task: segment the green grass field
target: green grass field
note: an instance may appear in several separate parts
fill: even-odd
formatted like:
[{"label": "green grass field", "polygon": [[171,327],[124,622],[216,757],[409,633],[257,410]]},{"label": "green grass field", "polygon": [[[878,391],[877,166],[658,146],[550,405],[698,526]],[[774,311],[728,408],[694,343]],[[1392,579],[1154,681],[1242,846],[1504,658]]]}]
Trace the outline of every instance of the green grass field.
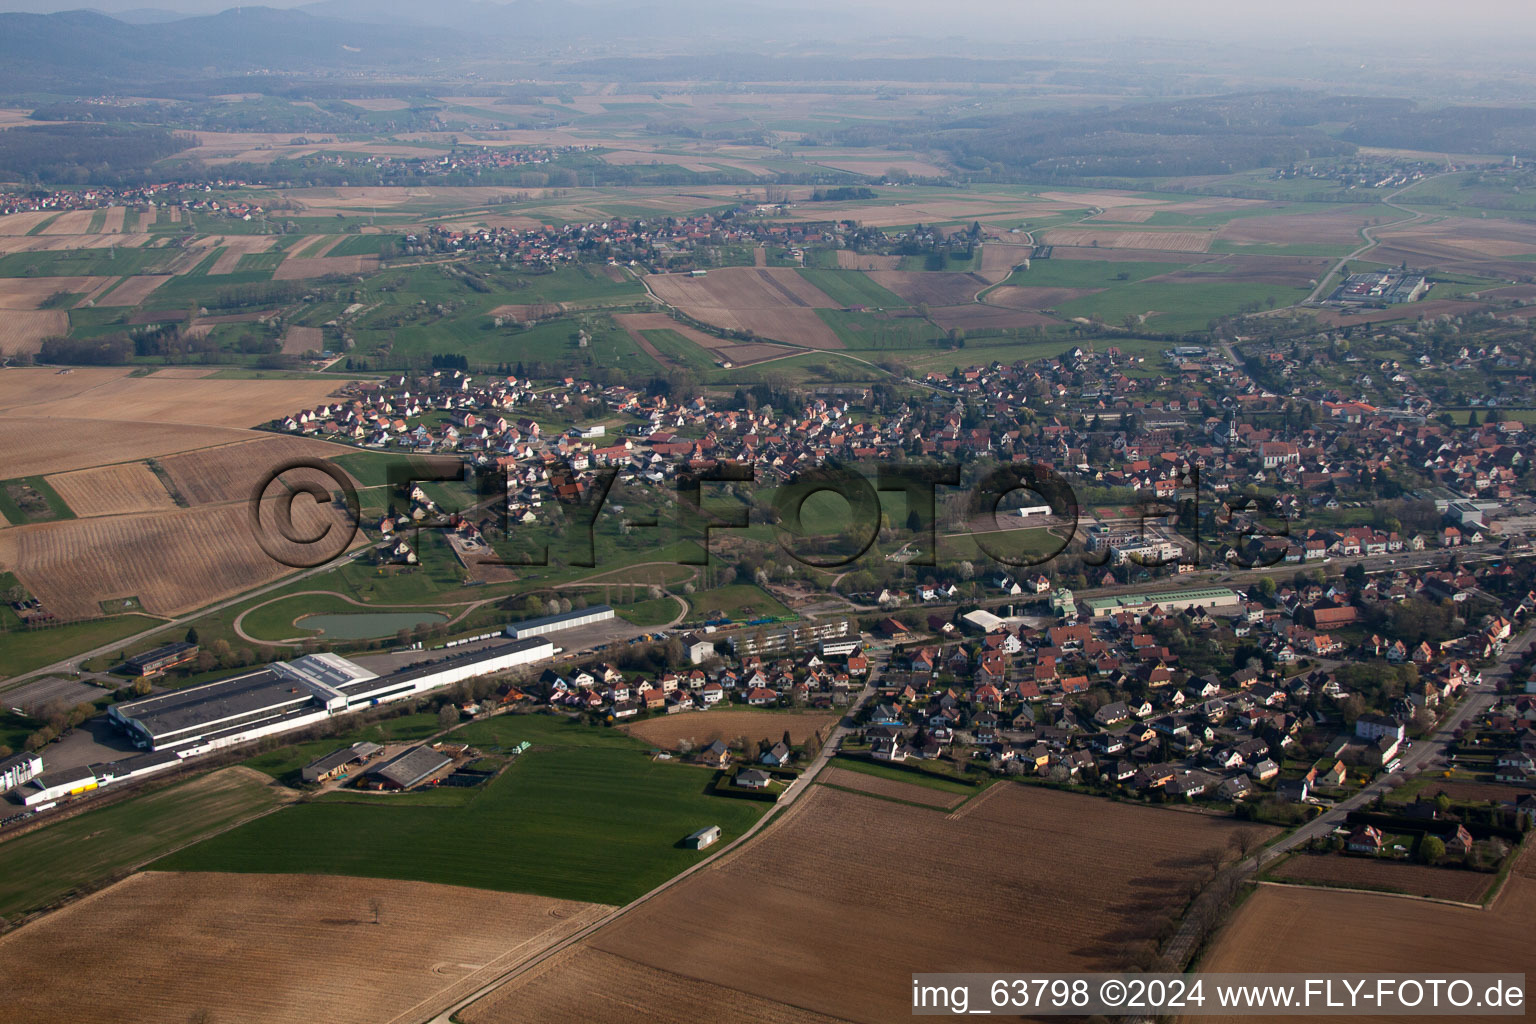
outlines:
[{"label": "green grass field", "polygon": [[951,794],[969,796],[977,793],[977,787],[941,777],[933,773],[892,767],[852,757],[841,757],[832,762],[837,767],[875,777],[916,785]]},{"label": "green grass field", "polygon": [[883,308],[903,308],[911,305],[894,293],[878,284],[861,271],[817,269],[802,269],[799,274],[841,306],[863,306]]},{"label": "green grass field", "polygon": [[453,735],[486,750],[507,749],[524,740],[536,744],[491,784],[472,790],[430,792],[402,798],[345,796],[288,808],[205,841],[155,863],[155,869],[274,873],[305,872],[419,880],[612,904],[628,902],[699,859],[700,853],[679,847],[680,839],[702,826],[720,825],[726,842],[741,834],[761,813],[761,804],[707,796],[712,773],[695,767],[648,760],[646,745],[617,731],[546,716],[505,716],[464,727]]},{"label": "green grass field", "polygon": [[20,675],[64,659],[78,652],[117,641],[154,626],[161,620],[139,615],[123,615],[42,629],[0,632],[0,672],[7,676]]},{"label": "green grass field", "polygon": [[278,793],[245,772],[225,770],[70,818],[0,845],[0,914],[9,915],[39,908],[83,886],[88,886],[277,805]]},{"label": "green grass field", "polygon": [[887,313],[822,309],[816,311],[818,316],[834,330],[847,348],[852,350],[881,351],[893,349],[918,349],[931,346],[935,341],[944,338],[946,332],[929,321],[917,315],[897,316]]},{"label": "green grass field", "polygon": [[106,276],[157,273],[176,256],[176,250],[118,246],[98,249],[72,249],[19,253],[0,256],[0,277],[61,276]]},{"label": "green grass field", "polygon": [[642,335],[673,363],[701,373],[712,372],[716,367],[715,359],[703,349],[674,330],[668,329],[642,330]]},{"label": "green grass field", "polygon": [[[63,499],[42,475],[0,482],[0,514],[11,523],[17,525],[33,522],[63,520],[76,518],[74,513]],[[20,488],[30,488],[46,502],[47,512],[29,515],[20,506],[10,491],[13,486]]]},{"label": "green grass field", "polygon": [[689,598],[692,609],[690,619],[727,617],[737,621],[760,618],[789,616],[793,614],[789,609],[758,586],[751,584],[734,584],[699,592]]}]

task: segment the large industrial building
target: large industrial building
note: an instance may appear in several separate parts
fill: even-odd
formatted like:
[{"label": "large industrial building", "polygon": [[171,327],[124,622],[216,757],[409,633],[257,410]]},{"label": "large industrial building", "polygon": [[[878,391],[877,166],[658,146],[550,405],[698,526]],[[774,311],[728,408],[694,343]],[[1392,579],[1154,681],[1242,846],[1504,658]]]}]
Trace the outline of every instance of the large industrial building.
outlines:
[{"label": "large industrial building", "polygon": [[184,757],[316,724],[334,716],[412,697],[451,684],[552,657],[556,650],[548,639],[530,638],[420,664],[383,677],[335,654],[308,655],[220,681],[112,706],[110,719],[126,731],[136,746],[153,751],[173,751]]},{"label": "large industrial building", "polygon": [[505,636],[515,639],[523,639],[596,623],[613,619],[615,615],[613,608],[607,605],[598,605],[587,608],[555,615],[537,618],[511,624],[506,628]]},{"label": "large industrial building", "polygon": [[1395,271],[1350,274],[1331,295],[1331,301],[1350,304],[1400,304],[1416,301],[1427,291],[1429,286],[1424,277]]},{"label": "large industrial building", "polygon": [[1228,588],[1213,587],[1198,589],[1121,595],[1110,597],[1088,599],[1083,602],[1094,618],[1105,617],[1122,612],[1141,614],[1155,607],[1174,613],[1198,607],[1209,611],[1219,609],[1238,607],[1241,603],[1239,595]]},{"label": "large industrial building", "polygon": [[43,762],[37,754],[24,753],[0,759],[0,793],[4,793],[29,781],[41,773],[43,769]]}]

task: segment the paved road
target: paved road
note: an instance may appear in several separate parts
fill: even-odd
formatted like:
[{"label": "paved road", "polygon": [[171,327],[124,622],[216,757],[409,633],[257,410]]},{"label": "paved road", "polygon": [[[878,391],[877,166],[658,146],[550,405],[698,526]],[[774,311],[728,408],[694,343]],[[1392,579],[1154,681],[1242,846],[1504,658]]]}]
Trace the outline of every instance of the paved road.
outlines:
[{"label": "paved road", "polygon": [[[1365,243],[1341,259],[1324,275],[1320,278],[1317,286],[1307,298],[1297,305],[1302,306],[1316,303],[1332,277],[1351,260],[1355,260],[1380,244],[1380,240],[1373,236],[1373,226],[1365,226],[1359,232]],[[1400,195],[1424,181],[1432,180],[1443,175],[1431,175],[1394,192],[1382,200],[1382,204],[1412,215],[1407,218],[1378,226],[1401,226],[1423,219],[1425,212],[1399,205],[1393,201]]]},{"label": "paved road", "polygon": [[888,665],[890,651],[885,646],[871,650],[871,669],[869,681],[851,704],[842,721],[831,733],[818,756],[801,776],[757,822],[738,838],[707,859],[698,863],[630,903],[613,911],[560,941],[523,959],[472,993],[435,1013],[430,1010],[419,1016],[397,1018],[390,1024],[402,1024],[407,1019],[432,1024],[451,1024],[453,1015],[485,997],[509,982],[575,945],[609,924],[672,888],[697,872],[708,868],[725,855],[743,846],[765,830],[771,823],[780,820],[802,795],[809,790],[815,778],[835,753],[852,728],[845,724],[875,693],[874,681],[882,676]]},{"label": "paved road", "polygon": [[[1355,795],[1338,803],[1317,818],[1241,862],[1226,869],[1222,875],[1244,879],[1266,864],[1315,838],[1327,835],[1344,824],[1348,813],[1372,802],[1378,795],[1389,791],[1403,779],[1428,768],[1432,762],[1445,755],[1457,729],[1468,720],[1483,713],[1497,700],[1497,685],[1508,677],[1515,663],[1536,640],[1536,631],[1527,631],[1509,643],[1498,661],[1483,674],[1483,682],[1473,689],[1441,724],[1433,735],[1415,742],[1413,748],[1401,756],[1402,767],[1398,775],[1382,776]],[[1164,950],[1164,959],[1174,970],[1185,969],[1202,936],[1197,913],[1186,914],[1179,930]]]}]

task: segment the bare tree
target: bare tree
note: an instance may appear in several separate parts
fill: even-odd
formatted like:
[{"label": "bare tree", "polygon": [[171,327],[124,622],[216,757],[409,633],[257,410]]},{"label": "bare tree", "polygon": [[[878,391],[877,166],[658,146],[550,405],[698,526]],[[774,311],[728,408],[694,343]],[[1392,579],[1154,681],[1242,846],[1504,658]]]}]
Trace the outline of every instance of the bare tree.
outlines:
[{"label": "bare tree", "polygon": [[381,900],[376,897],[369,898],[369,909],[372,916],[372,922],[375,926],[381,924],[382,904]]}]

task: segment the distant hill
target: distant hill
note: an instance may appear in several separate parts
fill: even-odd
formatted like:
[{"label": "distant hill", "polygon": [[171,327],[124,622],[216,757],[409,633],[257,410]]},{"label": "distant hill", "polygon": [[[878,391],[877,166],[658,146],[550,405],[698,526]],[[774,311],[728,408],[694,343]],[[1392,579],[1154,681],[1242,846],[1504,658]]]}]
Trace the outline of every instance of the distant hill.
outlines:
[{"label": "distant hill", "polygon": [[132,24],[94,12],[74,11],[48,15],[0,13],[0,84],[13,88],[66,82],[85,85],[207,71],[225,74],[268,70],[287,71],[345,67],[383,67],[411,63],[433,54],[461,51],[465,41],[451,32],[422,26],[377,25],[320,17],[298,11],[245,6],[218,14],[159,23]]}]

